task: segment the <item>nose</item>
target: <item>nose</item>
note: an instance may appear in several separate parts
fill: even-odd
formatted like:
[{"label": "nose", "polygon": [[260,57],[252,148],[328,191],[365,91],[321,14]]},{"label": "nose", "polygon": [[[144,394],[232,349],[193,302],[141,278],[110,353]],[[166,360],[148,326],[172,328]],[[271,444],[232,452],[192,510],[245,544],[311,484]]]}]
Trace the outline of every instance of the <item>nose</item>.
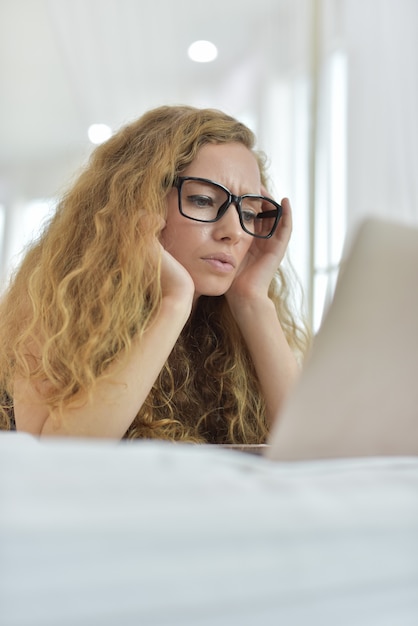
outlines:
[{"label": "nose", "polygon": [[231,203],[225,213],[219,221],[214,223],[214,230],[213,232],[216,239],[228,239],[234,242],[240,240],[245,233],[242,228],[240,223],[238,211],[235,204]]}]

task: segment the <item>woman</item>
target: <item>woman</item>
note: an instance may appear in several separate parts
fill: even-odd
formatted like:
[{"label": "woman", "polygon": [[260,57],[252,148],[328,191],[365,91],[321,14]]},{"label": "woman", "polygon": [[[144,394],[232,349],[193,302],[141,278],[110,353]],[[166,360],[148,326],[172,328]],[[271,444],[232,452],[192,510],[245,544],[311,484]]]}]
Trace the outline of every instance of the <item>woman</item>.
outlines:
[{"label": "woman", "polygon": [[158,438],[184,441],[251,444],[263,442],[298,373],[297,357],[307,346],[307,333],[297,326],[287,304],[287,285],[280,267],[291,233],[291,208],[286,198],[280,206],[269,198],[263,157],[254,150],[254,134],[241,123],[218,111],[181,107],[159,107],[121,130],[94,152],[88,166],[58,206],[56,214],[39,240],[30,248],[2,303],[0,315],[1,358],[0,373],[3,391],[2,428],[10,428],[13,416],[17,429],[37,435],[61,435],[116,438]]}]

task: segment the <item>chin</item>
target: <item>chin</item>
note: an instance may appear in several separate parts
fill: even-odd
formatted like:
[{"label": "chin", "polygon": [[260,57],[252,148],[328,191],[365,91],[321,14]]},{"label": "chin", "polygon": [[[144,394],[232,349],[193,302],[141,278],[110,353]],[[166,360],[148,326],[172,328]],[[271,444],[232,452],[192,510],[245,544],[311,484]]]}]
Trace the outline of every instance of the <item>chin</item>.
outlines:
[{"label": "chin", "polygon": [[196,280],[195,285],[195,293],[197,297],[203,296],[212,297],[216,297],[224,295],[229,289],[233,281],[219,281],[203,280],[200,286]]},{"label": "chin", "polygon": [[214,289],[212,290],[206,289],[201,291],[195,292],[196,299],[203,296],[206,297],[220,297],[224,295],[228,291],[225,289]]}]

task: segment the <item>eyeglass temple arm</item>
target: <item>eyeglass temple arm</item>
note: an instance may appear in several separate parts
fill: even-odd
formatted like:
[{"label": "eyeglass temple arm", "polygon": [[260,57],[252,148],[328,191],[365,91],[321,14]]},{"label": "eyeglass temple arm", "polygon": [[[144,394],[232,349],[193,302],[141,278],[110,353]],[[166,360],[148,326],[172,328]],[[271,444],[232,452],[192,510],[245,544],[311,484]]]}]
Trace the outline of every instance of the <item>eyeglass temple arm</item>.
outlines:
[{"label": "eyeglass temple arm", "polygon": [[281,212],[277,210],[270,210],[268,211],[262,212],[256,215],[256,219],[275,218],[278,216],[281,217]]}]

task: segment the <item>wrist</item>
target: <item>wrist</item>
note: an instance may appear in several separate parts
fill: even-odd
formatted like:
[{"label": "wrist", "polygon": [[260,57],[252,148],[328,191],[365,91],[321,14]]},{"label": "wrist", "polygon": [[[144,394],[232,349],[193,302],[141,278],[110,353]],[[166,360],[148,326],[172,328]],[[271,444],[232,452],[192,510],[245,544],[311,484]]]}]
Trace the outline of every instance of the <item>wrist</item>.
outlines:
[{"label": "wrist", "polygon": [[231,311],[236,321],[247,318],[251,319],[253,321],[259,319],[266,314],[271,315],[275,318],[277,318],[275,306],[273,302],[267,295],[258,294],[254,294],[250,297],[245,297],[235,296],[227,299]]},{"label": "wrist", "polygon": [[161,303],[161,309],[175,318],[179,317],[187,320],[192,310],[194,290],[187,290],[173,290],[163,295]]}]

